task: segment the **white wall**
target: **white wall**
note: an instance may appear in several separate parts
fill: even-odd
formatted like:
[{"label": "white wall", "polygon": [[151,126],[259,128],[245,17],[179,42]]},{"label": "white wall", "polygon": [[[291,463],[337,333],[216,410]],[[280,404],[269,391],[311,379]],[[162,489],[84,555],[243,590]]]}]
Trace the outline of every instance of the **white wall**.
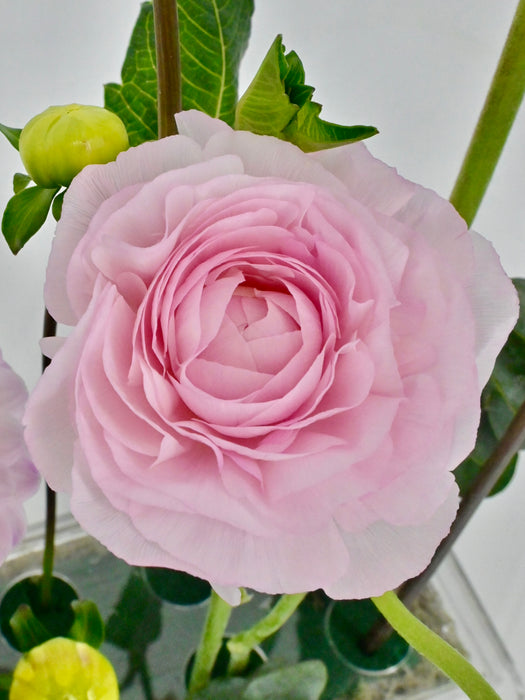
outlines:
[{"label": "white wall", "polygon": [[[246,86],[275,35],[282,32],[287,49],[295,49],[304,61],[309,84],[317,87],[316,99],[324,105],[323,117],[340,123],[371,123],[382,132],[368,144],[374,154],[397,167],[402,174],[435,189],[445,197],[449,194],[516,5],[517,0],[324,0],[256,0],[252,41],[242,69],[242,85]],[[69,0],[0,0],[0,122],[21,127],[29,118],[51,104],[74,102],[102,104],[102,83],[119,80],[120,67],[140,2],[129,0],[92,0],[82,3]],[[462,561],[525,675],[525,607],[522,594],[525,582],[525,517],[522,504],[525,494],[523,467],[511,488],[482,507],[458,546]],[[39,374],[40,297],[45,264],[53,229],[51,223],[15,259],[0,240],[0,345],[7,359],[32,387]],[[523,206],[525,182],[525,112],[522,108],[474,227],[495,243],[508,274],[525,277],[525,219]],[[0,206],[9,199],[11,174],[21,168],[15,150],[0,140]],[[32,518],[39,517],[36,502],[32,503]]]}]

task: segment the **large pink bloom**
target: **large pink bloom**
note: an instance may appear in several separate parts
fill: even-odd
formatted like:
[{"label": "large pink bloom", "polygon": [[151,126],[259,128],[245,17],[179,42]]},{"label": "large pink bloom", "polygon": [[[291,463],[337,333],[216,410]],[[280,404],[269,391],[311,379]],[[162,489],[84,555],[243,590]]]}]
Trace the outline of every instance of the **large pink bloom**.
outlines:
[{"label": "large pink bloom", "polygon": [[295,592],[322,588],[334,598],[378,595],[421,571],[448,530],[458,505],[457,489],[451,471],[473,448],[479,416],[479,396],[496,356],[517,316],[515,293],[488,241],[470,232],[451,206],[437,195],[402,179],[359,144],[307,155],[288,143],[232,129],[195,111],[177,117],[181,135],[131,149],[106,166],[88,166],[75,180],[67,194],[48,269],[46,300],[55,318],[74,327],[34,392],[26,416],[27,438],[33,458],[53,488],[70,493],[73,513],[84,528],[129,563],[179,568],[223,586],[245,586],[266,592]]},{"label": "large pink bloom", "polygon": [[24,384],[3,359],[0,352],[0,563],[4,560],[11,550],[21,539],[25,531],[25,518],[22,502],[34,494],[39,484],[38,474],[30,459],[23,437],[22,417],[25,403],[27,399],[27,391]]}]

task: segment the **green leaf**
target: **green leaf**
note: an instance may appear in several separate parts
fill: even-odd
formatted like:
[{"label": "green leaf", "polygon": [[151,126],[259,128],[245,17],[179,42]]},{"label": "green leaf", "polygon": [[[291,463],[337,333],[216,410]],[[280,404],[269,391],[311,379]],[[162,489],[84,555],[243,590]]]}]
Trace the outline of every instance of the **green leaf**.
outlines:
[{"label": "green leaf", "polygon": [[71,606],[74,613],[74,622],[67,636],[72,639],[88,644],[93,648],[98,649],[104,641],[105,633],[105,628],[103,620],[95,603],[88,600],[72,601]]},{"label": "green leaf", "polygon": [[243,693],[248,683],[247,679],[239,678],[219,678],[211,681],[207,687],[198,692],[193,696],[193,700],[242,700],[244,696]]},{"label": "green leaf", "polygon": [[237,104],[235,120],[235,128],[273,136],[292,142],[306,152],[343,145],[368,138],[378,133],[374,127],[366,126],[340,126],[320,119],[321,105],[311,100],[315,89],[305,84],[305,74],[303,66],[297,54],[292,51],[286,54],[282,41],[282,36],[278,35],[269,50],[252,82]]},{"label": "green leaf", "polygon": [[129,651],[139,656],[144,654],[148,646],[158,638],[161,630],[161,617],[160,613],[161,601],[150,590],[146,582],[137,572],[133,570],[123,590],[114,611],[109,618],[106,624],[106,640],[118,647]]},{"label": "green leaf", "polygon": [[122,84],[110,83],[104,86],[105,107],[118,115],[126,126],[131,147],[157,138],[157,89],[153,9],[150,2],[144,2],[141,7],[138,19],[134,28],[121,72]]},{"label": "green leaf", "polygon": [[67,190],[65,189],[56,196],[53,201],[52,206],[52,214],[55,220],[59,221],[62,211],[64,196]]},{"label": "green leaf", "polygon": [[32,647],[27,647],[25,641],[20,642],[15,634],[11,625],[12,618],[22,609],[21,616],[15,620],[15,625],[19,622],[32,626],[33,631],[37,630],[33,620],[29,618],[28,608],[31,613],[38,621],[40,632],[44,629],[47,634],[46,639],[39,639],[39,643],[56,636],[66,636],[73,623],[74,615],[71,606],[72,601],[77,599],[77,594],[70,584],[56,577],[52,578],[51,595],[51,604],[46,607],[42,606],[41,595],[40,576],[32,576],[21,580],[12,585],[7,591],[0,602],[0,627],[3,634],[10,645],[20,651],[26,651]]},{"label": "green leaf", "polygon": [[9,127],[0,123],[0,131],[17,151],[19,148],[19,143],[20,135],[23,129]]},{"label": "green leaf", "polygon": [[198,604],[209,598],[211,594],[211,585],[206,581],[181,571],[176,571],[168,569],[155,567],[149,567],[145,569],[146,577],[153,591],[162,599],[171,603],[185,606]]},{"label": "green leaf", "polygon": [[222,120],[233,126],[237,97],[238,73],[240,62],[248,43],[254,6],[253,0],[178,0],[180,33],[182,82],[182,100],[184,109],[197,109]]},{"label": "green leaf", "polygon": [[[482,393],[481,402],[482,413],[475,448],[471,453],[454,471],[462,496],[466,493],[497,445],[520,407],[525,400],[525,279],[514,279],[513,282],[518,292],[520,303],[520,314],[516,325],[499,355],[491,376]],[[507,486],[515,471],[517,455],[515,455],[489,495],[497,493]]]},{"label": "green leaf", "polygon": [[322,662],[317,660],[303,662],[261,675],[250,682],[248,686],[242,695],[242,700],[319,700],[327,681],[327,673],[326,668]]},{"label": "green leaf", "polygon": [[[236,103],[239,65],[247,45],[254,0],[178,0],[182,82],[182,109],[194,108],[233,124]],[[132,146],[157,138],[157,82],[153,9],[150,1],[142,4],[122,69],[122,84],[110,83],[105,86],[105,106],[117,114],[125,123]]]},{"label": "green leaf", "polygon": [[54,197],[58,191],[58,188],[50,189],[34,186],[26,189],[14,195],[9,201],[4,212],[2,220],[2,232],[12,252],[16,255],[25,244],[42,226],[45,222]]},{"label": "green leaf", "polygon": [[23,173],[15,173],[13,177],[13,190],[15,194],[19,193],[25,189],[31,181],[31,178],[27,174]]}]

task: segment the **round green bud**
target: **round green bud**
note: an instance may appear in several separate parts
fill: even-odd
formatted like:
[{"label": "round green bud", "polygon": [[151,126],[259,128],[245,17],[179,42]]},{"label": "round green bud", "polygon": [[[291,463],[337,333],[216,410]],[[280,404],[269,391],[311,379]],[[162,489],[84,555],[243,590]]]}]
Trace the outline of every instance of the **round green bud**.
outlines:
[{"label": "round green bud", "polygon": [[52,106],[30,120],[22,131],[19,144],[19,151],[27,172],[37,185],[48,188],[69,185],[72,180],[86,165],[96,163],[106,163],[115,159],[118,153],[128,148],[129,144],[126,128],[118,116],[102,107],[71,104],[63,106]]}]

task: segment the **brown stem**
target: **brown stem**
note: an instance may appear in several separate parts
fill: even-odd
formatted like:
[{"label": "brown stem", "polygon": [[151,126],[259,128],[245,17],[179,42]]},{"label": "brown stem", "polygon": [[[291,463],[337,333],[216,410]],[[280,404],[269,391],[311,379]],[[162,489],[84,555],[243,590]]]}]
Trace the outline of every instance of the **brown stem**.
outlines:
[{"label": "brown stem", "polygon": [[[500,441],[476,478],[467,494],[462,499],[457,515],[448,535],[439,545],[429,566],[418,576],[407,581],[398,589],[397,595],[405,604],[410,603],[421,591],[447,554],[484,498],[488,495],[504,471],[513,456],[518,452],[525,442],[525,402],[520,408]],[[372,654],[389,638],[393,630],[385,620],[379,620],[361,642],[362,649],[367,653]]]},{"label": "brown stem", "polygon": [[[56,516],[56,494],[50,487],[46,485],[46,517],[45,540],[43,559],[43,573],[40,584],[41,603],[44,608],[48,608],[51,604],[52,588],[52,583],[54,560],[54,547]],[[43,337],[51,337],[56,335],[57,324],[55,320],[49,313],[46,308],[44,314],[43,333]],[[42,354],[42,372],[44,372],[51,360]]]},{"label": "brown stem", "polygon": [[158,91],[158,137],[161,138],[178,133],[174,115],[182,110],[180,52],[177,4],[176,0],[153,0],[155,36]]}]

